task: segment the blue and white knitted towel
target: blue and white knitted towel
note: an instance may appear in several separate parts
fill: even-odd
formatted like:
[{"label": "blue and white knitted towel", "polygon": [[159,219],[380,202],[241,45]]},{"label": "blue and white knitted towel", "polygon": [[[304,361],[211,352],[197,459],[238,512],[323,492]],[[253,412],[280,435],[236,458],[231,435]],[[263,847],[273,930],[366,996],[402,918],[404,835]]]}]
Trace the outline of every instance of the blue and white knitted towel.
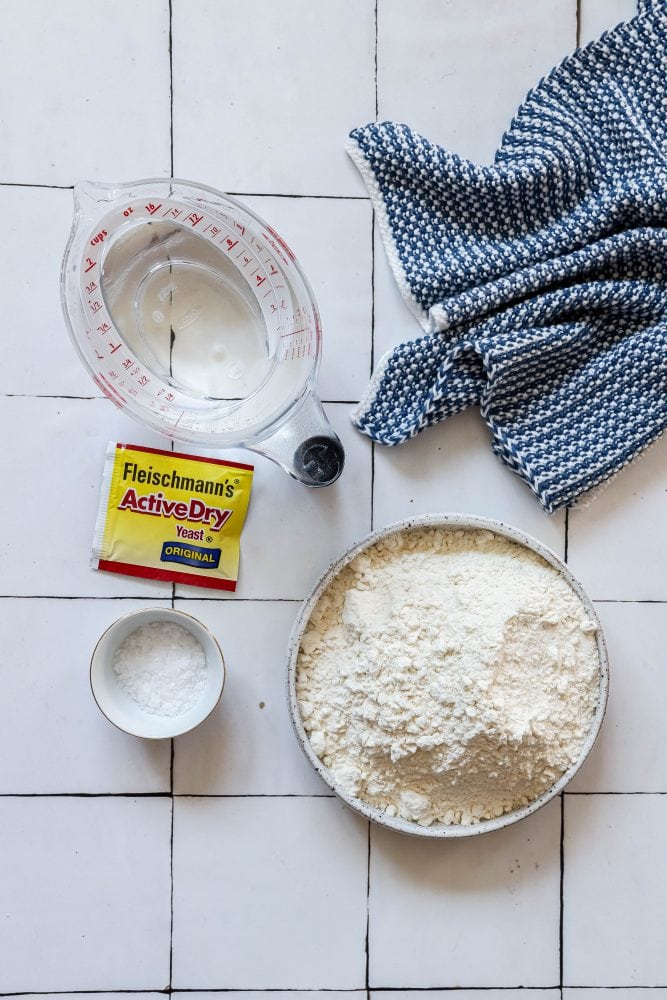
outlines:
[{"label": "blue and white knitted towel", "polygon": [[637,17],[572,55],[531,91],[502,140],[492,167],[480,167],[432,144],[406,126],[385,122],[353,130],[347,148],[367,183],[393,270],[405,299],[422,324],[426,334],[389,352],[379,363],[367,393],[352,417],[357,426],[381,444],[395,445],[448,416],[477,403],[491,431],[495,453],[528,483],[547,512],[563,507],[622,468],[665,430],[667,419],[667,0],[644,0]]}]

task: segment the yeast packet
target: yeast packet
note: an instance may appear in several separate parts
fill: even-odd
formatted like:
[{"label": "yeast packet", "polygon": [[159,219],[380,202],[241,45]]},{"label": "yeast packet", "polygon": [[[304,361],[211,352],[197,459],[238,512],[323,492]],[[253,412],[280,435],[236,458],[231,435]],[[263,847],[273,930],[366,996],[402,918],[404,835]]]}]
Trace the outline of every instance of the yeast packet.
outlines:
[{"label": "yeast packet", "polygon": [[110,572],[229,591],[236,590],[240,555],[240,538],[249,502],[254,466],[128,444],[109,443],[106,455],[99,509],[94,533],[92,567]]}]

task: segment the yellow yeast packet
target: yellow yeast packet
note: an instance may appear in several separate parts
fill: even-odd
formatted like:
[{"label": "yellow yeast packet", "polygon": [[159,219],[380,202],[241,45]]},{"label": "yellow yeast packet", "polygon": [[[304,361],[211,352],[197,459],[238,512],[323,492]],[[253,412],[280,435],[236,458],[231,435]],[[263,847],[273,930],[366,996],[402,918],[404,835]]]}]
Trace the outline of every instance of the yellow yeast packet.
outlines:
[{"label": "yellow yeast packet", "polygon": [[94,533],[92,567],[110,572],[230,591],[236,590],[240,551],[240,538],[249,502],[254,468],[250,465],[113,442],[107,448],[99,510]]}]

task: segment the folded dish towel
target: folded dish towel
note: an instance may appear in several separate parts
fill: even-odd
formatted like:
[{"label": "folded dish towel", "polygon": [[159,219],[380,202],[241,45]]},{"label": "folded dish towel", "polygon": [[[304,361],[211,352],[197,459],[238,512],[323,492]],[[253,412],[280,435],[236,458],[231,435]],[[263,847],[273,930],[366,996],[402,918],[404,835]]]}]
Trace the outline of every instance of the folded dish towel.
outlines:
[{"label": "folded dish towel", "polygon": [[476,403],[491,430],[495,453],[527,482],[547,512],[563,507],[622,468],[664,431],[667,417],[667,0],[644,0],[636,17],[571,56],[531,91],[504,136],[492,167],[478,166],[432,144],[406,126],[385,122],[353,130],[347,148],[368,185],[393,271],[405,299],[422,324],[425,335],[388,353],[378,364],[367,393],[352,417],[357,426],[381,444],[395,445],[448,416]]}]

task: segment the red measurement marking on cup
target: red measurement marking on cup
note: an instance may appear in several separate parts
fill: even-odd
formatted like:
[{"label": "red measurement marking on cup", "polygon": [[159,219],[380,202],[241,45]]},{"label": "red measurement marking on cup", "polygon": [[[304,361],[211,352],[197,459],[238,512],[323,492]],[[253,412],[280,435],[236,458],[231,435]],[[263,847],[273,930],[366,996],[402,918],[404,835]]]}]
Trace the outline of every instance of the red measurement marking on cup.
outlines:
[{"label": "red measurement marking on cup", "polygon": [[91,270],[96,266],[96,261],[93,261],[90,257],[86,257],[86,266],[83,273],[87,273]]},{"label": "red measurement marking on cup", "polygon": [[106,322],[104,322],[98,326],[97,329],[99,333],[103,334],[107,332],[111,329],[110,324]]},{"label": "red measurement marking on cup", "polygon": [[99,374],[94,376],[94,380],[100,389],[118,406],[122,406],[125,401],[123,397],[107,380],[103,375]]},{"label": "red measurement marking on cup", "polygon": [[98,287],[96,282],[94,280],[85,286],[86,294],[92,294]]},{"label": "red measurement marking on cup", "polygon": [[102,307],[102,304],[97,300],[92,301],[90,299],[88,303],[90,309],[93,314],[97,313]]},{"label": "red measurement marking on cup", "polygon": [[162,202],[156,205],[152,202],[145,205],[145,209],[148,214],[153,215],[162,207]]},{"label": "red measurement marking on cup", "polygon": [[190,223],[193,228],[194,228],[203,220],[204,216],[202,215],[197,215],[194,211],[188,216],[186,217],[185,221]]}]

